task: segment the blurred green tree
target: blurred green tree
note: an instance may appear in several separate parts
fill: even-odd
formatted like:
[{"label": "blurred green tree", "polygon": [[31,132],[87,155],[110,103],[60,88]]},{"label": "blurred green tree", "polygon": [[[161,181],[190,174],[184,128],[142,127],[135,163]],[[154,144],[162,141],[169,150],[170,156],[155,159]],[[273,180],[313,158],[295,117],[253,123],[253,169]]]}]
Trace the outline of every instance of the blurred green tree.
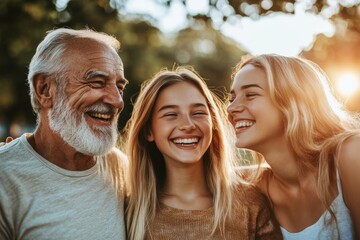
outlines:
[{"label": "blurred green tree", "polygon": [[3,50],[0,59],[0,109],[0,142],[8,135],[16,136],[25,131],[32,131],[36,120],[31,108],[28,93],[28,87],[26,83],[27,69],[29,63],[37,45],[45,35],[46,31],[59,27],[69,27],[77,29],[86,27],[116,36],[122,44],[120,51],[125,67],[125,75],[130,81],[124,97],[126,105],[119,121],[119,129],[123,127],[130,116],[132,108],[132,102],[143,81],[149,78],[163,67],[171,68],[175,65],[192,65],[207,79],[210,87],[217,90],[220,95],[224,93],[225,86],[229,86],[231,68],[244,53],[236,43],[224,37],[209,25],[199,21],[192,27],[171,36],[165,36],[156,28],[150,25],[147,21],[139,20],[127,20],[118,14],[117,9],[122,5],[118,2],[104,0],[90,1],[79,0],[69,1],[67,5],[59,6],[58,2],[53,2],[38,0],[3,0],[0,4],[0,46]]},{"label": "blurred green tree", "polygon": [[[254,1],[226,0],[208,0],[210,9],[207,14],[188,16],[190,22],[189,27],[175,34],[165,35],[150,23],[151,17],[142,15],[129,17],[121,14],[127,0],[95,0],[91,1],[79,0],[64,1],[56,0],[51,1],[35,0],[1,0],[0,5],[0,47],[2,51],[0,59],[0,134],[0,142],[9,134],[15,136],[21,133],[20,125],[23,131],[32,131],[35,124],[35,117],[31,109],[26,81],[28,65],[37,45],[44,36],[46,31],[59,27],[83,28],[87,27],[116,36],[122,44],[120,53],[125,65],[125,75],[130,81],[125,97],[126,107],[119,121],[119,129],[124,126],[131,113],[132,107],[130,102],[134,99],[142,82],[164,67],[171,68],[175,65],[192,65],[207,79],[208,85],[222,95],[229,85],[231,69],[244,53],[239,45],[223,36],[216,29],[215,22],[219,25],[219,16],[223,22],[230,21],[232,16],[249,16],[255,19],[272,12],[293,13],[295,1],[282,1],[260,0]],[[308,6],[307,10],[316,14],[325,14],[330,9],[335,9],[332,14],[326,15],[337,25],[337,31],[334,37],[330,38],[323,36],[318,37],[312,49],[302,54],[318,63],[330,72],[332,66],[343,64],[347,66],[353,65],[357,70],[359,65],[360,15],[359,2],[350,3],[345,1],[333,1],[331,6],[325,1],[312,1]],[[169,7],[172,1],[188,4],[187,0],[153,0]],[[360,99],[353,99],[351,109],[359,110]],[[218,20],[213,20],[216,15]]]},{"label": "blurred green tree", "polygon": [[[330,19],[335,26],[335,34],[331,37],[327,37],[323,35],[317,36],[316,41],[311,48],[303,51],[301,55],[319,64],[327,73],[332,81],[335,81],[339,74],[338,69],[348,69],[358,76],[360,76],[360,72],[359,68],[360,64],[360,0],[343,1],[339,0],[329,1],[314,1],[282,0],[278,1],[272,0],[208,0],[209,9],[206,14],[188,14],[188,19],[196,19],[211,23],[218,29],[222,23],[231,22],[233,17],[249,17],[253,19],[257,19],[268,14],[274,13],[295,14],[296,5],[300,2],[306,3],[305,8],[306,12],[312,13]],[[360,88],[353,96],[348,98],[346,102],[348,109],[356,112],[360,112]],[[173,0],[153,0],[168,7],[175,1]],[[190,3],[185,0],[176,0],[186,6]]]}]

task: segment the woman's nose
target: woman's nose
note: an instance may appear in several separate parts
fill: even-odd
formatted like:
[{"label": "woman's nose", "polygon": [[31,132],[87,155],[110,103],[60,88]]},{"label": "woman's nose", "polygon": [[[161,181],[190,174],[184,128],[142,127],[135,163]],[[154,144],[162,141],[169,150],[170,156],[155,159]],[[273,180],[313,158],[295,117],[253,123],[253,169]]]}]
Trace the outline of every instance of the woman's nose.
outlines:
[{"label": "woman's nose", "polygon": [[242,103],[238,101],[234,101],[232,102],[228,105],[227,110],[228,114],[229,114],[236,112],[241,112],[245,109],[245,105]]},{"label": "woman's nose", "polygon": [[181,122],[179,124],[179,129],[182,130],[190,130],[195,129],[195,125],[193,121],[190,117],[191,116],[184,116],[181,120]]}]

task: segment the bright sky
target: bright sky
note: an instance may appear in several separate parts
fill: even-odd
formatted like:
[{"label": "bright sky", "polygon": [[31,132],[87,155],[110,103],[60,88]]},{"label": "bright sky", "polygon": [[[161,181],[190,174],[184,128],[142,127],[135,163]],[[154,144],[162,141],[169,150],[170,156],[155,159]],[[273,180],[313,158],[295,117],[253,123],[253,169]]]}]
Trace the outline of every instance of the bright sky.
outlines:
[{"label": "bright sky", "polygon": [[[251,54],[272,53],[276,53],[284,55],[298,55],[302,49],[310,48],[315,39],[316,34],[322,33],[328,36],[332,35],[334,31],[334,27],[329,20],[313,14],[305,13],[304,9],[306,0],[303,0],[304,4],[300,3],[295,6],[295,14],[286,14],[280,13],[274,14],[254,20],[248,17],[235,17],[231,18],[231,24],[227,23],[219,27],[222,33],[238,42],[241,46]],[[165,33],[170,33],[175,32],[187,26],[188,22],[186,18],[186,8],[178,1],[173,1],[169,9],[167,9],[151,0],[129,0],[127,4],[126,8],[129,13],[146,13],[158,20],[157,26]],[[200,13],[208,13],[209,9],[208,4],[208,0],[187,0],[188,4],[188,11],[193,14]],[[216,13],[211,13],[216,26]],[[230,13],[234,10],[224,8],[224,12]]]}]

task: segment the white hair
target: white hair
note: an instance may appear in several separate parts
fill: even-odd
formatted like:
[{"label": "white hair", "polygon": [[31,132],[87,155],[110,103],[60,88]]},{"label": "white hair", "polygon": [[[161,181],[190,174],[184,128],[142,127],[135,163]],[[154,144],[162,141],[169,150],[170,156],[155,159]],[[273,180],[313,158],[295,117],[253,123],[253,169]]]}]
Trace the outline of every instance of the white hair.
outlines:
[{"label": "white hair", "polygon": [[37,115],[39,113],[40,107],[38,100],[36,98],[34,91],[33,80],[35,75],[41,73],[50,75],[54,75],[57,82],[57,86],[61,87],[60,80],[65,78],[58,77],[63,74],[68,66],[65,63],[64,59],[62,59],[64,53],[70,40],[76,38],[89,38],[102,43],[112,48],[116,51],[120,48],[120,43],[116,38],[101,32],[96,32],[90,29],[75,30],[64,28],[60,28],[50,31],[48,31],[46,36],[38,46],[29,66],[28,81],[30,92],[31,103],[34,111]]}]

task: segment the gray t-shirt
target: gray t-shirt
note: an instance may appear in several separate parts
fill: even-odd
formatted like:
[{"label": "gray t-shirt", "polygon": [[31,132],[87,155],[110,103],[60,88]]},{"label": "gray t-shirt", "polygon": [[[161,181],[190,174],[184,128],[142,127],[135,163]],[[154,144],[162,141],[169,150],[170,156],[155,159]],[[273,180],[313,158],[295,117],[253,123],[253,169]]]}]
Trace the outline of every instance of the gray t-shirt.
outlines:
[{"label": "gray t-shirt", "polygon": [[78,240],[103,239],[125,239],[124,211],[124,198],[118,198],[112,185],[105,182],[98,163],[90,169],[83,171],[71,171],[63,169],[49,162],[36,153],[24,135],[0,148],[0,239],[17,239],[25,240],[34,239],[38,240],[47,239],[74,239]]}]

